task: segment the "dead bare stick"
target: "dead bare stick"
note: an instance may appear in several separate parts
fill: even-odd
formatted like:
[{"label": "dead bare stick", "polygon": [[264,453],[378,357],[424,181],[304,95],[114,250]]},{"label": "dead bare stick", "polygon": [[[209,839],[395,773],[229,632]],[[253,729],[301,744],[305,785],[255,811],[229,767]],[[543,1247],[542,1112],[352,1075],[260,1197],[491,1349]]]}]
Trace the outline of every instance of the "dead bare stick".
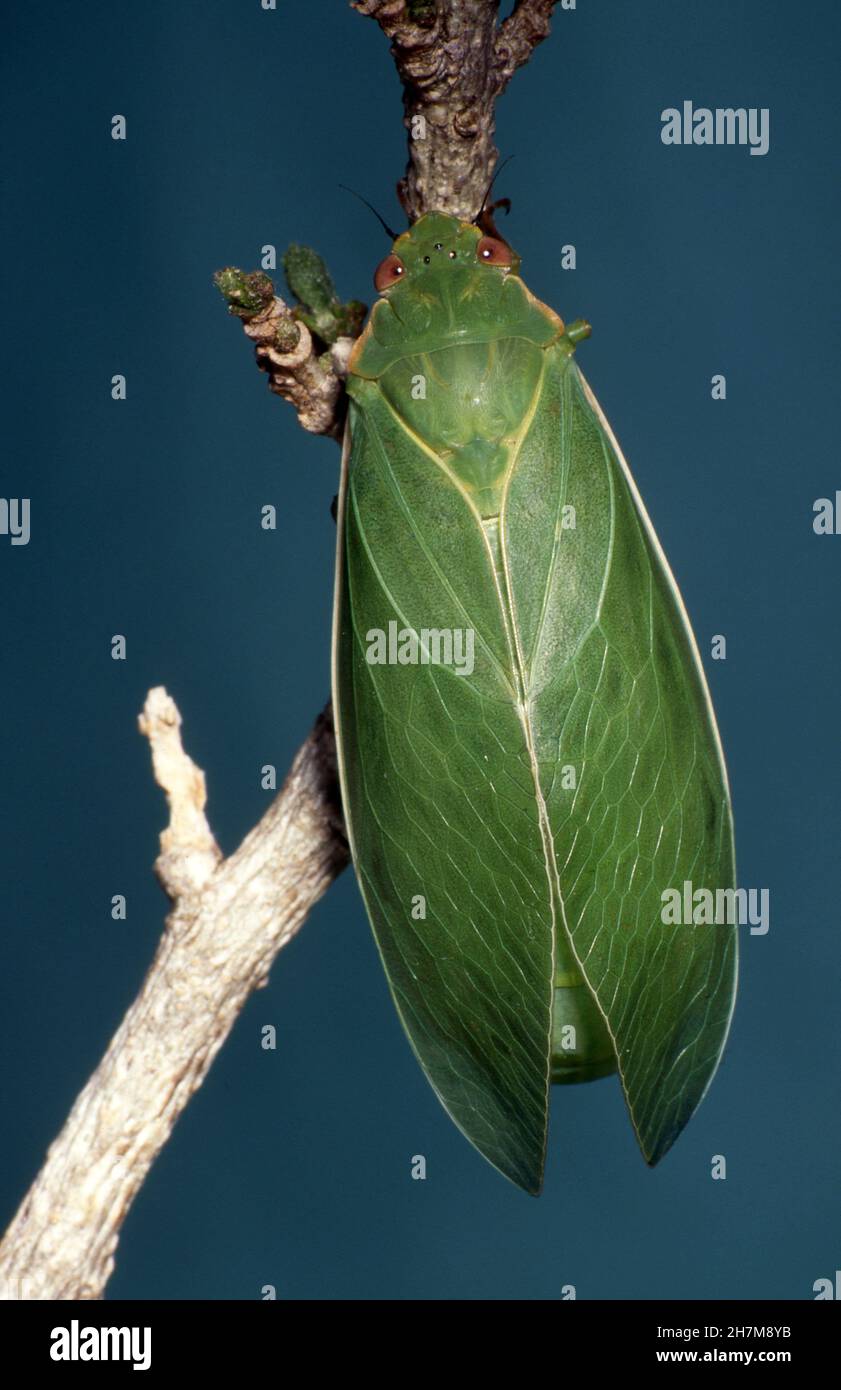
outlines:
[{"label": "dead bare stick", "polygon": [[334,743],[329,709],[322,714],[296,758],[284,786],[262,820],[228,859],[223,859],[205,817],[205,778],[182,748],[179,711],[164,689],[150,690],[139,724],[150,743],[156,779],[166,792],[170,807],[170,825],[163,831],[156,873],[174,905],[141,991],[79,1097],[0,1246],[0,1296],[10,1299],[99,1299],[111,1272],[121,1225],[151,1165],[228,1034],[251,991],[265,982],[273,961],[347,861],[336,780]]}]

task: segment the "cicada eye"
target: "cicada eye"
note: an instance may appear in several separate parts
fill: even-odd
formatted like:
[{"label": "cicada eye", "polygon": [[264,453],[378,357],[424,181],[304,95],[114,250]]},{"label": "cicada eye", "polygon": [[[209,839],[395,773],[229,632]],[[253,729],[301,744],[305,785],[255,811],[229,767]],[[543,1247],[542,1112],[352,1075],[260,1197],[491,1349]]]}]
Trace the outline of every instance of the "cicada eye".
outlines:
[{"label": "cicada eye", "polygon": [[399,257],[392,253],[381,262],[375,271],[374,280],[375,287],[378,292],[382,292],[397,282],[405,272],[405,268]]},{"label": "cicada eye", "polygon": [[510,267],[512,263],[512,250],[504,241],[484,235],[479,241],[477,247],[477,259],[486,264]]}]

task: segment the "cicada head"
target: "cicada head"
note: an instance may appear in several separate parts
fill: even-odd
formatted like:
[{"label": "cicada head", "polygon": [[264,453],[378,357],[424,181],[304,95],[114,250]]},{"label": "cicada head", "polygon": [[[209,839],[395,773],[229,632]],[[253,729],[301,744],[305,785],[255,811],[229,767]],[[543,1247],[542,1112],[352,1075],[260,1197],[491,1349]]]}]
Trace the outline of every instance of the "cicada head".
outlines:
[{"label": "cicada head", "polygon": [[475,222],[465,222],[446,214],[434,212],[423,216],[406,232],[397,237],[389,254],[379,263],[374,276],[375,287],[383,296],[400,287],[402,301],[408,288],[422,295],[442,295],[447,292],[463,293],[471,284],[479,284],[475,277],[488,268],[498,275],[517,274],[521,259],[492,225],[490,208]]},{"label": "cicada head", "polygon": [[373,281],[380,295],[367,326],[355,345],[349,364],[350,375],[376,380],[390,364],[413,353],[431,352],[465,343],[483,343],[502,336],[527,340],[542,346],[564,333],[561,320],[532,297],[519,277],[520,256],[498,235],[488,208],[473,223],[439,212],[426,213],[394,241],[390,253],[378,264]]}]

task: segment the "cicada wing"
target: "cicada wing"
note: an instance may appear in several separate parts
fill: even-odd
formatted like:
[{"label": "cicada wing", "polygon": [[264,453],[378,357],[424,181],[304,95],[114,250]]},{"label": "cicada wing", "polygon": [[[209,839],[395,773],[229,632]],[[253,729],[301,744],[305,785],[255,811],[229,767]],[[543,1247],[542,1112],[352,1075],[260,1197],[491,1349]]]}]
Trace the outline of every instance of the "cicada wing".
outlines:
[{"label": "cicada wing", "polygon": [[[553,891],[539,806],[500,599],[499,580],[483,525],[465,492],[390,409],[383,407],[374,383],[362,383],[352,403],[340,501],[334,648],[335,718],[344,806],[356,871],[396,1006],[417,1057],[450,1116],[484,1156],[512,1181],[535,1193],[541,1186],[546,1137],[553,950]],[[458,642],[462,660],[429,662],[404,634],[427,630],[426,644]]]},{"label": "cicada wing", "polygon": [[612,1035],[627,1103],[643,1154],[652,1165],[667,1151],[698,1105],[716,1069],[729,1027],[736,982],[736,933],[733,924],[672,924],[663,918],[665,890],[729,890],[734,886],[734,858],[729,791],[716,724],[695,641],[678,590],[615,438],[567,348],[550,348],[556,363],[544,376],[544,397],[510,478],[501,527],[511,605],[519,637],[536,759],[551,832],[561,925]]}]

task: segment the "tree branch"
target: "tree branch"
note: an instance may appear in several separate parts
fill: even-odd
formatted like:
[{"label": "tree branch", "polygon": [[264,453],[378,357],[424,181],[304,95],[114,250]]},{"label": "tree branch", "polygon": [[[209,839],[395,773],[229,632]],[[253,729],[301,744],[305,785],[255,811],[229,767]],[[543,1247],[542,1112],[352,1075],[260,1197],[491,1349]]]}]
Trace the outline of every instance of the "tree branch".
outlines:
[{"label": "tree branch", "polygon": [[294,288],[308,297],[292,309],[276,294],[271,279],[261,271],[247,274],[232,266],[216,273],[215,283],[227,301],[230,312],[241,319],[245,333],[255,344],[258,367],[268,373],[270,390],[288,400],[297,411],[299,424],[309,432],[328,435],[341,440],[345,415],[344,384],[350,352],[364,316],[365,306],[353,300],[347,305],[340,305],[324,262],[307,248],[293,247],[287,254],[287,273]]},{"label": "tree branch", "polygon": [[[47,1299],[100,1298],[110,1273],[122,1223],[147,1172],[228,1034],[251,991],[265,983],[274,959],[349,859],[338,794],[330,708],[319,717],[271,808],[234,854],[223,860],[205,816],[205,778],[181,747],[179,711],[163,689],[150,691],[140,724],[151,746],[155,775],[170,801],[170,824],[162,834],[156,873],[174,905],[144,985],[81,1094],[0,1245],[0,1295],[7,1298]],[[547,32],[554,0],[521,0],[500,27],[497,0],[356,0],[355,9],[375,19],[389,38],[403,86],[410,159],[399,193],[410,220],[433,209],[470,219],[477,213],[498,156],[493,142],[495,101]],[[346,361],[365,309],[355,301],[340,304],[323,261],[307,248],[291,247],[285,259],[286,276],[297,303],[291,308],[277,295],[269,276],[229,268],[215,277],[233,313],[239,317],[274,391],[291,402],[304,429],[340,438],[344,421]]]},{"label": "tree branch", "polygon": [[299,340],[291,351],[284,353],[276,348],[276,321],[285,317],[286,305],[276,296],[267,311],[242,324],[246,335],[255,342],[258,365],[269,374],[269,386],[273,392],[290,401],[297,411],[299,424],[311,433],[330,435],[340,441],[344,424],[344,399],[343,386],[353,339],[348,337],[339,338],[329,354],[329,363],[319,357],[310,332],[304,323],[298,324]]},{"label": "tree branch", "polygon": [[296,757],[285,784],[265,816],[227,860],[223,859],[205,817],[205,777],[181,748],[180,713],[164,689],[150,690],[139,725],[151,744],[155,776],[170,804],[170,826],[163,832],[156,873],[174,905],[142,990],[115,1034],[105,1056],[83,1090],[0,1247],[0,1294],[7,1299],[99,1299],[110,1275],[121,1225],[141,1184],[182,1110],[202,1081],[250,993],[265,983],[274,960],[347,861],[335,769],[335,751],[329,707]]},{"label": "tree branch", "polygon": [[404,122],[409,133],[409,158],[406,174],[398,185],[398,194],[411,222],[426,211],[438,210],[470,221],[479,210],[499,155],[494,143],[495,104],[516,69],[527,61],[536,45],[548,35],[554,0],[519,0],[510,16],[497,27],[498,0],[377,0],[354,0],[354,9],[376,20],[393,45],[391,49],[404,89]]}]

